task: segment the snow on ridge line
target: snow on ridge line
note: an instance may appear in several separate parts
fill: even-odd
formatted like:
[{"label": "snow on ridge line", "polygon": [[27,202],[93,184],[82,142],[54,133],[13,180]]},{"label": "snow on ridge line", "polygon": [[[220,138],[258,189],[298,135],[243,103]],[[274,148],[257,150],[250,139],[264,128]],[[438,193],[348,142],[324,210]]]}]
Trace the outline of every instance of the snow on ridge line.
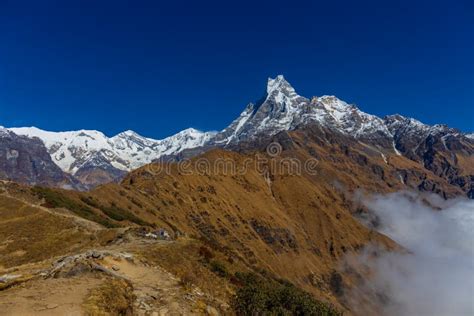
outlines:
[{"label": "snow on ridge line", "polygon": [[57,137],[57,135],[66,136],[72,136],[77,135],[82,133],[87,134],[94,134],[102,136],[105,138],[111,139],[120,135],[137,136],[144,139],[148,139],[154,141],[159,142],[177,135],[186,134],[194,134],[217,133],[213,131],[204,132],[194,128],[188,128],[181,131],[173,135],[167,137],[163,139],[155,139],[143,136],[139,134],[132,130],[127,130],[119,133],[113,136],[109,137],[100,131],[96,130],[89,130],[85,129],[66,131],[49,131],[38,128],[34,126],[28,127],[13,127],[7,128],[0,125],[0,129],[4,128],[13,132],[18,135],[21,135],[35,137],[35,136],[43,139],[47,139],[50,135],[52,139]]},{"label": "snow on ridge line", "polygon": [[196,129],[189,128],[169,137],[159,140],[144,137],[131,130],[125,131],[109,138],[100,131],[92,130],[84,130],[61,132],[52,132],[33,127],[7,129],[15,134],[30,137],[37,137],[43,141],[52,159],[63,171],[74,174],[83,166],[90,162],[101,161],[105,159],[113,167],[121,170],[128,171],[138,168],[164,155],[176,154],[185,149],[201,146],[214,136],[216,132],[202,132]]}]

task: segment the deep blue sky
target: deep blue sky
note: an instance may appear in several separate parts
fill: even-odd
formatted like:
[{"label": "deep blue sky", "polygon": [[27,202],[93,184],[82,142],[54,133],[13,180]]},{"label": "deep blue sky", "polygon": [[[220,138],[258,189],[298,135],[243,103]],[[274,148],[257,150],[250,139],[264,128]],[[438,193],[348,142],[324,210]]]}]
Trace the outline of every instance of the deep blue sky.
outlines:
[{"label": "deep blue sky", "polygon": [[99,1],[0,0],[0,126],[37,126],[47,130],[98,129],[110,136],[129,128],[148,137],[162,138],[189,126],[205,130],[219,130],[239,115],[247,103],[260,98],[264,93],[267,77],[283,74],[301,95],[307,96],[333,94],[346,101],[357,104],[364,111],[381,116],[396,113],[414,117],[426,123],[444,123],[465,131],[474,131],[474,1],[267,1]]}]

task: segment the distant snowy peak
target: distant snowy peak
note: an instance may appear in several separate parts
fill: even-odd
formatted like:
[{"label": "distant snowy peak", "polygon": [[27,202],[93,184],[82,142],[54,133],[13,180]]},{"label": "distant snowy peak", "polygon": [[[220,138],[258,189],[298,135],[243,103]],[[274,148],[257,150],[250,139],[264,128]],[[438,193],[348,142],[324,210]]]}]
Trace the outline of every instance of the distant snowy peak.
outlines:
[{"label": "distant snowy peak", "polygon": [[469,138],[469,134],[464,134],[455,128],[451,128],[446,125],[441,124],[429,125],[423,123],[415,119],[406,117],[405,117],[398,114],[394,115],[385,116],[384,121],[386,125],[395,138],[399,136],[408,137],[414,137],[416,138],[432,136],[453,136],[457,137],[461,135],[465,137]]},{"label": "distant snowy peak", "polygon": [[355,105],[350,105],[334,96],[315,97],[311,100],[299,95],[283,76],[279,75],[275,79],[268,78],[266,94],[260,103],[248,105],[238,118],[216,136],[213,142],[218,145],[235,144],[243,140],[250,140],[261,135],[271,136],[282,131],[292,130],[306,124],[315,123],[360,138],[377,138],[381,136],[392,137],[383,120],[375,116],[362,112]]},{"label": "distant snowy peak", "polygon": [[313,106],[314,117],[309,117],[327,127],[339,130],[341,132],[352,135],[357,138],[366,139],[372,139],[382,137],[390,137],[391,133],[387,128],[383,120],[376,116],[368,114],[360,110],[354,105],[348,104],[334,96],[323,96],[319,97],[314,97],[311,102]]},{"label": "distant snowy peak", "polygon": [[428,131],[430,127],[429,125],[424,124],[416,119],[405,117],[401,115],[397,114],[393,115],[389,115],[384,118],[384,121],[391,131],[392,130],[403,128],[407,131],[416,130],[420,131],[418,130]]},{"label": "distant snowy peak", "polygon": [[305,105],[309,104],[309,99],[303,97],[297,94],[295,90],[285,79],[281,74],[274,79],[269,78],[267,84],[266,93],[262,100],[255,104],[249,104],[236,120],[235,120],[225,129],[216,135],[212,142],[217,145],[224,145],[235,144],[241,141],[252,139],[263,133],[271,136],[281,131],[293,129],[296,123],[295,120]]},{"label": "distant snowy peak", "polygon": [[156,159],[162,156],[170,155],[174,155],[186,149],[194,148],[203,146],[208,143],[210,139],[214,137],[216,133],[214,132],[202,132],[193,128],[189,128],[169,137],[159,141],[152,148],[160,155],[154,159]]},{"label": "distant snowy peak", "polygon": [[128,171],[138,168],[159,158],[164,155],[176,154],[185,149],[202,146],[215,134],[211,132],[201,132],[195,129],[187,129],[162,140],[147,138],[129,130],[109,138],[99,131],[91,130],[86,130],[63,132],[51,132],[32,127],[26,128],[10,128],[9,130],[17,134],[41,139],[45,145],[52,159],[63,171],[74,174],[84,168],[91,168],[95,166],[104,169],[115,168],[119,170]]},{"label": "distant snowy peak", "polygon": [[5,127],[1,126],[0,127],[0,136],[5,136],[9,134],[9,132]]},{"label": "distant snowy peak", "polygon": [[86,161],[90,158],[91,153],[99,152],[105,149],[110,149],[107,138],[103,133],[93,130],[85,130],[62,132],[54,132],[46,131],[33,127],[25,127],[21,128],[10,128],[9,130],[18,135],[26,136],[31,138],[36,137],[43,141],[53,161],[64,171],[72,174],[80,168],[80,164]]},{"label": "distant snowy peak", "polygon": [[302,97],[297,94],[295,90],[283,76],[284,75],[280,75],[273,79],[268,77],[267,86],[267,99],[272,98],[277,102],[288,102],[296,99]]},{"label": "distant snowy peak", "polygon": [[110,146],[108,138],[101,132],[94,130],[84,130],[61,132],[54,132],[42,130],[35,127],[23,127],[21,128],[10,128],[8,129],[18,135],[22,135],[30,137],[36,137],[42,140],[45,145],[51,153],[60,152],[61,147],[68,148],[80,147],[87,151],[98,151],[102,149],[107,148]]}]

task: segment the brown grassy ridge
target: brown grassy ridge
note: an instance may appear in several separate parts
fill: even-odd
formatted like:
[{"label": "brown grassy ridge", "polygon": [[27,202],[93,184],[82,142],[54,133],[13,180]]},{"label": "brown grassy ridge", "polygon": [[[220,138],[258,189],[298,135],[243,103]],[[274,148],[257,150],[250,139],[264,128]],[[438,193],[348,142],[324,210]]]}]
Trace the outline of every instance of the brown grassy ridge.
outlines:
[{"label": "brown grassy ridge", "polygon": [[[170,174],[151,175],[145,167],[131,173],[121,184],[104,185],[86,194],[92,199],[106,205],[114,203],[122,209],[126,209],[151,224],[203,240],[223,253],[251,269],[263,268],[278,276],[287,279],[323,299],[335,302],[334,294],[311,284],[310,277],[316,275],[322,280],[328,280],[338,262],[346,253],[356,251],[368,242],[379,242],[391,248],[391,241],[361,225],[350,213],[346,198],[328,181],[307,175],[280,174],[270,169],[271,182],[254,168],[243,175],[210,174],[204,175],[182,175],[173,164]],[[210,160],[225,158],[241,164],[250,156],[224,151],[213,151],[202,156]],[[71,193],[71,198],[78,201],[84,193]]]},{"label": "brown grassy ridge", "polygon": [[89,239],[89,232],[84,230],[76,229],[77,225],[71,219],[51,214],[12,198],[0,196],[0,265],[4,267],[9,267],[42,260],[64,253],[65,249],[76,249],[86,245]]},{"label": "brown grassy ridge", "polygon": [[67,214],[51,212],[45,209],[11,197],[0,195],[0,267],[8,268],[28,263],[37,262],[68,253],[78,251],[96,245],[104,244],[114,236],[115,232],[102,228],[98,225]]}]

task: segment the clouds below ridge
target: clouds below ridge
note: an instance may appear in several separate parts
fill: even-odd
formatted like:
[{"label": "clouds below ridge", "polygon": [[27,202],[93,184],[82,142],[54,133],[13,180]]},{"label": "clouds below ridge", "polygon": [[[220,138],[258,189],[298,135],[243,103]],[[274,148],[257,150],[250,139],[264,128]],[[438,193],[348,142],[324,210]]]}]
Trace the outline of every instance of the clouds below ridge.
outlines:
[{"label": "clouds below ridge", "polygon": [[474,201],[465,199],[445,201],[435,196],[421,196],[405,192],[376,196],[364,202],[368,209],[377,216],[380,224],[377,228],[380,232],[388,236],[407,249],[409,253],[382,252],[380,256],[372,257],[364,253],[356,259],[370,268],[374,275],[365,283],[351,294],[369,290],[373,293],[381,293],[387,298],[382,307],[382,315],[444,315],[448,316],[459,315],[474,315],[474,294]]}]

